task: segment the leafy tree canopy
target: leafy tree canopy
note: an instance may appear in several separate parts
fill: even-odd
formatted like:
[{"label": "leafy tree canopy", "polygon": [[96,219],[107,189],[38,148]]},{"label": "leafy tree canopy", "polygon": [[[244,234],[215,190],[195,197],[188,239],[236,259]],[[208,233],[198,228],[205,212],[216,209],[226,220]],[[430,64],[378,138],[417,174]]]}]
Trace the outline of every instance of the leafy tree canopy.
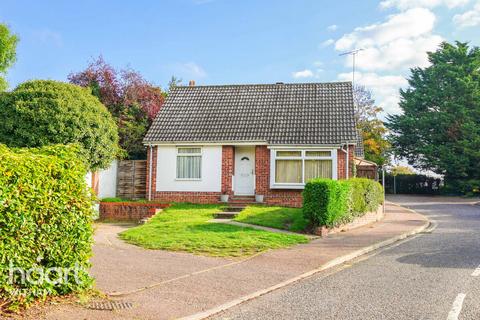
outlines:
[{"label": "leafy tree canopy", "polygon": [[140,159],[145,158],[146,154],[142,141],[145,134],[164,102],[165,94],[159,87],[153,85],[147,81],[137,72],[131,69],[117,70],[109,64],[105,62],[103,58],[99,58],[90,63],[88,67],[83,71],[70,74],[68,78],[70,82],[84,87],[90,87],[94,95],[98,97],[114,117],[118,127],[121,148],[126,151],[128,158],[133,159]]},{"label": "leafy tree canopy", "polygon": [[81,156],[92,170],[108,167],[111,162],[117,157],[119,152],[117,128],[111,115],[102,103],[87,89],[71,84],[47,80],[34,80],[21,84],[11,92],[0,93],[0,118],[2,122],[0,129],[0,142],[12,147],[38,147],[56,144],[66,144],[75,143],[81,145]]},{"label": "leafy tree canopy", "polygon": [[355,117],[356,120],[357,127],[363,139],[365,154],[365,158],[378,164],[379,165],[383,165],[386,161],[386,154],[390,147],[389,143],[385,137],[387,131],[382,121],[378,118],[378,114],[384,110],[375,104],[375,101],[372,97],[371,92],[362,86],[354,86],[354,93]]},{"label": "leafy tree canopy", "polygon": [[400,175],[412,175],[416,173],[411,169],[412,168],[406,166],[402,166],[398,165],[399,166],[395,166],[390,169],[390,173],[395,176]]},{"label": "leafy tree canopy", "polygon": [[480,49],[476,47],[470,48],[467,43],[460,43],[450,44],[445,42],[441,44],[438,50],[427,54],[431,65],[425,68],[413,68],[409,80],[409,88],[400,92],[401,96],[400,106],[404,114],[388,116],[388,126],[393,132],[391,139],[395,151],[399,156],[407,159],[414,167],[444,175],[447,182],[458,182],[470,179],[480,179],[479,165],[480,161]]},{"label": "leafy tree canopy", "polygon": [[18,40],[17,36],[11,33],[8,27],[4,24],[0,24],[0,91],[4,91],[8,87],[7,82],[5,78],[8,68],[12,66],[16,59],[16,47]]}]

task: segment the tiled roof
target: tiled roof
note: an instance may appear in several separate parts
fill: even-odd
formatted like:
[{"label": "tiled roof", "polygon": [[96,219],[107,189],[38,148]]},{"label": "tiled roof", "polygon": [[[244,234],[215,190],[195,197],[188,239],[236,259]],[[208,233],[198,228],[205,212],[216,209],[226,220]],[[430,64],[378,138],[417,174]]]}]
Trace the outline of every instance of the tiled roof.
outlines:
[{"label": "tiled roof", "polygon": [[351,82],[329,83],[234,85],[208,86],[179,86],[172,89],[164,105],[156,117],[144,140],[144,143],[187,142],[264,142],[275,145],[335,145],[347,142],[355,143],[357,136],[355,127],[352,90]]}]

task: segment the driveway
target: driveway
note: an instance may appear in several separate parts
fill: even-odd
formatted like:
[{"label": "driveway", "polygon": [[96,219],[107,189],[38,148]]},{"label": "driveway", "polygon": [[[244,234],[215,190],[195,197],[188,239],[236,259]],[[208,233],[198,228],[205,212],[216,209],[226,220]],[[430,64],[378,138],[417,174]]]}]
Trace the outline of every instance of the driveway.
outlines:
[{"label": "driveway", "polygon": [[199,313],[262,292],[266,292],[279,285],[308,275],[341,258],[362,253],[373,246],[422,228],[427,224],[424,217],[394,205],[388,205],[385,219],[374,224],[356,229],[288,248],[268,251],[248,258],[238,259],[212,258],[183,253],[158,250],[148,250],[125,243],[116,236],[129,225],[98,224],[96,230],[92,273],[96,277],[98,289],[109,294],[112,301],[132,303],[132,307],[126,310],[108,311],[87,309],[77,304],[63,305],[47,308],[44,315],[36,315],[34,318],[57,319],[170,319]]},{"label": "driveway", "polygon": [[319,274],[310,278],[238,306],[216,316],[215,319],[445,319],[480,319],[480,271],[479,267],[480,263],[480,207],[473,205],[472,200],[458,198],[440,197],[396,196],[389,199],[426,215],[438,224],[432,233],[420,234],[408,241],[392,246],[365,260],[361,259],[354,264],[343,266],[328,274]]}]

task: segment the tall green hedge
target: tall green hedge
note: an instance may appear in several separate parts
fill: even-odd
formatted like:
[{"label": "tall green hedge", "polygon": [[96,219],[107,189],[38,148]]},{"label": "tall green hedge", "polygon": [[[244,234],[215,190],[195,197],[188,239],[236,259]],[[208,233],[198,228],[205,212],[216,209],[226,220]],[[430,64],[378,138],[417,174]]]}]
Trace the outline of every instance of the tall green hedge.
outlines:
[{"label": "tall green hedge", "polygon": [[303,214],[313,227],[320,226],[334,227],[346,223],[350,222],[356,217],[361,216],[370,211],[375,211],[383,201],[383,188],[379,183],[369,179],[361,178],[356,178],[347,180],[315,179],[309,181],[306,185],[303,192]]},{"label": "tall green hedge", "polygon": [[0,93],[0,118],[2,122],[0,126],[0,142],[10,147],[39,147],[58,144],[78,144],[81,148],[81,154],[92,171],[108,167],[121,153],[118,144],[118,131],[117,126],[112,116],[103,104],[93,95],[89,89],[71,84],[50,80],[31,80],[18,85],[13,91]]},{"label": "tall green hedge", "polygon": [[[93,198],[85,182],[86,165],[78,159],[79,146],[52,146],[35,149],[10,149],[0,144],[0,302],[6,302],[9,308],[26,305],[38,298],[44,298],[50,295],[61,295],[91,287],[93,281],[87,272],[91,255],[92,233]],[[31,271],[30,278],[22,281],[22,274],[20,270]],[[49,282],[41,275],[49,271]],[[61,274],[63,279],[68,275],[67,280],[59,280]]]}]

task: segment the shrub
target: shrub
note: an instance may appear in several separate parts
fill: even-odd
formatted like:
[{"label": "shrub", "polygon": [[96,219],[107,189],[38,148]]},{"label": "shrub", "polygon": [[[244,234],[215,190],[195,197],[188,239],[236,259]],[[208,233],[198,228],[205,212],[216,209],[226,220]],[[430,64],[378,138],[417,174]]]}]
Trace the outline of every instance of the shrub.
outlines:
[{"label": "shrub", "polygon": [[[23,149],[11,150],[0,144],[0,304],[12,309],[27,305],[37,298],[43,299],[50,295],[60,295],[88,288],[92,285],[92,280],[87,271],[91,254],[92,232],[93,198],[85,183],[86,166],[78,160],[77,152],[81,149],[77,146],[51,146],[38,149]],[[31,275],[34,281],[21,280],[21,271],[35,270]],[[49,278],[50,282],[42,278],[42,272],[50,271]]]},{"label": "shrub", "polygon": [[333,227],[350,222],[356,217],[361,216],[368,212],[377,210],[378,206],[383,202],[383,187],[377,182],[369,179],[361,178],[355,178],[347,180],[313,179],[307,183],[303,192],[303,214],[313,227],[322,226]]},{"label": "shrub", "polygon": [[0,142],[10,147],[40,147],[48,145],[78,143],[82,148],[82,154],[90,169],[94,170],[108,167],[119,154],[117,127],[106,107],[95,97],[91,93],[89,89],[70,84],[47,80],[37,80],[25,82],[21,84],[11,92],[5,92],[0,95],[0,118],[2,122],[0,129]]},{"label": "shrub", "polygon": [[349,207],[349,199],[351,195],[350,185],[347,183],[329,179],[312,179],[307,183],[303,192],[303,214],[310,222],[312,226],[319,226],[323,225],[332,227],[348,220],[350,212]]}]

